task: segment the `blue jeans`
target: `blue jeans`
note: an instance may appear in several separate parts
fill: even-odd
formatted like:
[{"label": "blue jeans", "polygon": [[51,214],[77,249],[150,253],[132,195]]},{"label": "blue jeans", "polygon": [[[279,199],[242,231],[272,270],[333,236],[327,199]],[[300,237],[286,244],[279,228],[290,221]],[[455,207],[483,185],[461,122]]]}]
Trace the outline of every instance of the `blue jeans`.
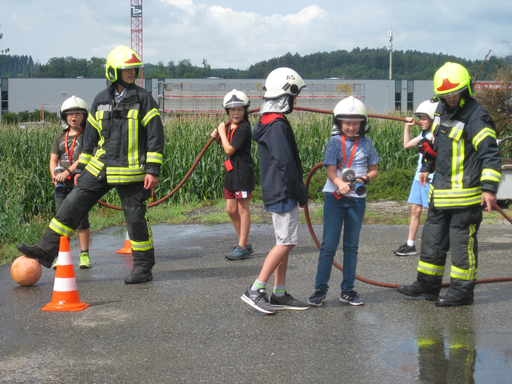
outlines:
[{"label": "blue jeans", "polygon": [[333,260],[340,241],[341,233],[344,225],[343,240],[343,280],[340,287],[342,291],[353,290],[355,281],[358,251],[359,241],[359,237],[362,226],[366,205],[366,198],[360,198],[342,197],[339,201],[334,197],[332,193],[326,193],[324,203],[323,219],[324,223],[323,228],[323,239],[319,257],[315,288],[327,291],[331,273]]}]

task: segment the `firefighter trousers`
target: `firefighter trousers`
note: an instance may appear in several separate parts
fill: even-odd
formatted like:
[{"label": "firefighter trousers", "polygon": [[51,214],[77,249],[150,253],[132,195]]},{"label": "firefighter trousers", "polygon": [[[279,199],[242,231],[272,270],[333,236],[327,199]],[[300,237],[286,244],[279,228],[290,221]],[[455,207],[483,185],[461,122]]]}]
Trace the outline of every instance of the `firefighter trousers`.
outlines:
[{"label": "firefighter trousers", "polygon": [[60,237],[65,236],[70,237],[77,228],[82,220],[99,199],[111,189],[116,188],[121,201],[132,248],[132,254],[134,262],[133,269],[151,270],[155,263],[154,251],[152,234],[147,215],[146,200],[151,196],[151,191],[144,189],[142,182],[126,184],[108,184],[103,171],[97,178],[85,169],[78,179],[77,185],[64,201],[62,205],[38,244],[46,253],[57,257],[59,249]]},{"label": "firefighter trousers", "polygon": [[417,285],[426,292],[435,293],[440,291],[445,267],[448,249],[450,250],[452,264],[450,274],[450,286],[447,293],[461,300],[472,297],[477,276],[478,258],[478,244],[477,233],[482,220],[482,209],[480,205],[459,209],[437,209],[431,206],[428,212],[428,216],[423,228],[421,244],[421,254],[418,268]]}]

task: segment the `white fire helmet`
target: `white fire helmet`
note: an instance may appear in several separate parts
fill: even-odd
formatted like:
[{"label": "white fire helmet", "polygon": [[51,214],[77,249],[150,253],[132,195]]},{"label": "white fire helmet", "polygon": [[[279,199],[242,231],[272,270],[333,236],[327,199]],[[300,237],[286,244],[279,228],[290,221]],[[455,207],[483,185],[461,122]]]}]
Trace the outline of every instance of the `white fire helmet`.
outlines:
[{"label": "white fire helmet", "polygon": [[264,98],[269,99],[274,99],[284,95],[289,95],[294,97],[298,96],[302,89],[306,87],[305,83],[299,74],[291,68],[285,67],[281,67],[274,70],[268,75],[263,89],[265,90]]},{"label": "white fire helmet", "polygon": [[359,100],[351,96],[343,99],[335,106],[333,113],[333,127],[331,135],[342,134],[341,123],[342,120],[355,121],[361,121],[359,137],[364,137],[366,133],[371,129],[367,124],[368,116],[367,110],[364,104]]},{"label": "white fire helmet", "polygon": [[72,112],[79,112],[84,114],[84,118],[81,124],[83,126],[85,126],[87,120],[88,114],[88,107],[84,100],[80,98],[73,95],[67,99],[63,102],[60,111],[60,116],[62,121],[63,129],[69,128],[67,121],[66,114]]},{"label": "white fire helmet", "polygon": [[432,102],[431,100],[427,100],[425,101],[424,101],[419,105],[414,113],[414,116],[418,118],[422,115],[427,115],[432,121],[434,118],[434,114],[439,103],[437,102]]},{"label": "white fire helmet", "polygon": [[223,108],[228,109],[226,108],[243,107],[247,107],[247,109],[250,105],[250,102],[247,96],[244,92],[233,89],[233,90],[226,94],[223,101]]}]

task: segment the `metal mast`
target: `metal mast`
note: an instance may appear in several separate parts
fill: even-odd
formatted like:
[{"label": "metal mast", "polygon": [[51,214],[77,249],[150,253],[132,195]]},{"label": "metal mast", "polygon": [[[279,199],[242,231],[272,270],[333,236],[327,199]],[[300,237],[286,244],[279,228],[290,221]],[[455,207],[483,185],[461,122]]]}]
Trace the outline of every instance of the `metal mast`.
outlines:
[{"label": "metal mast", "polygon": [[394,35],[393,30],[389,30],[388,32],[389,48],[390,57],[389,70],[389,78],[391,81],[392,77],[392,59],[393,43],[393,39]]},{"label": "metal mast", "polygon": [[[142,4],[143,0],[131,0],[131,47],[139,56],[142,62],[144,62],[143,57],[143,21]],[[143,68],[141,68],[139,74],[139,78],[135,80],[138,86],[143,86]]]}]

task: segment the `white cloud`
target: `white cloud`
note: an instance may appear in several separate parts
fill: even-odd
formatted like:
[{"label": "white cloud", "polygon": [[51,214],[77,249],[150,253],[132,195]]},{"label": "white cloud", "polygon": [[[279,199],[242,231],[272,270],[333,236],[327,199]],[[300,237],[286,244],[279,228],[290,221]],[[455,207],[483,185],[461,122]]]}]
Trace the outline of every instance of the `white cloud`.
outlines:
[{"label": "white cloud", "polygon": [[[341,2],[337,0],[255,0],[251,1],[221,0],[162,0],[145,2],[143,12],[144,61],[152,63],[190,59],[193,65],[200,65],[205,58],[213,68],[228,67],[244,69],[257,62],[290,53],[304,55],[317,52],[328,52],[341,49],[349,51],[356,47],[380,48],[388,46],[387,33],[391,27],[395,33],[394,50],[415,50],[425,52],[443,52],[470,59],[483,59],[490,48],[498,55],[512,54],[512,48],[509,43],[511,39],[512,2],[508,0],[494,0],[483,5],[479,0],[400,0],[353,2]],[[129,6],[125,0],[53,0],[49,3],[33,0],[2,0],[2,15],[10,15],[0,19],[1,28],[4,38],[0,43],[1,47],[11,49],[11,54],[30,55],[44,64],[53,57],[73,56],[78,58],[105,57],[112,48],[119,44],[130,45],[130,29]]]}]

